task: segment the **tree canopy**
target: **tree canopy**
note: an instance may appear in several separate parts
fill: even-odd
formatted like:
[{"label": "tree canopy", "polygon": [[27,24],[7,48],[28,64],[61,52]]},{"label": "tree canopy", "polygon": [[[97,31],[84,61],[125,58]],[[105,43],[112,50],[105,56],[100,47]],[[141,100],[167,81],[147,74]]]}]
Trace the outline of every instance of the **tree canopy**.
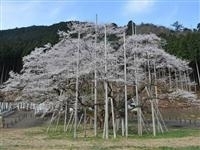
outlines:
[{"label": "tree canopy", "polygon": [[[22,68],[23,63],[22,61],[22,57],[28,55],[36,47],[41,47],[47,43],[51,43],[53,45],[59,41],[58,30],[63,31],[68,31],[72,30],[72,22],[63,22],[49,26],[35,26],[20,28],[13,29],[0,31],[0,79],[1,79],[0,83],[7,80],[9,75],[8,74],[11,69],[15,72],[20,72]],[[151,33],[155,33],[157,36],[162,37],[163,48],[169,53],[188,60],[193,63],[196,59],[200,65],[200,23],[198,23],[196,29],[190,29],[184,28],[184,30],[180,30],[183,26],[177,20],[173,25],[175,28],[175,30],[171,30],[167,28],[162,26],[158,26],[151,24],[145,24],[143,23],[137,26],[136,30],[137,34]],[[120,41],[118,37],[117,37],[114,32],[108,35],[108,39],[117,50],[120,46]],[[129,20],[126,31],[126,35],[132,35],[132,30],[135,25],[136,24]],[[77,34],[76,33],[69,35],[73,38],[77,38]],[[99,36],[97,40],[102,40],[103,37]],[[112,26],[117,28],[117,25],[113,23]],[[81,34],[81,37],[86,36],[83,34]]]}]

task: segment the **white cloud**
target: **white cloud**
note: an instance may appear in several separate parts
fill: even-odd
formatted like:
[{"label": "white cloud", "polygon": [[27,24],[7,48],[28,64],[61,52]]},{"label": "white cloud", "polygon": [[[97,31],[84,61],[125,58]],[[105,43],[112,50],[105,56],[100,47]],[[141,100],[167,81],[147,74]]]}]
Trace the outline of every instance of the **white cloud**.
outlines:
[{"label": "white cloud", "polygon": [[125,15],[136,14],[142,14],[150,12],[153,8],[155,1],[153,0],[129,0],[125,3],[124,8],[124,13]]}]

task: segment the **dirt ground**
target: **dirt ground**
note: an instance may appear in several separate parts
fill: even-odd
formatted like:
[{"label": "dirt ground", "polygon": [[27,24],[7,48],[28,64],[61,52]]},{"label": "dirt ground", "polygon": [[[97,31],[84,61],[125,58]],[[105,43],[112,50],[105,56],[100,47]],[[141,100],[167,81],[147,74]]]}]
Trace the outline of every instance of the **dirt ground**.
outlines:
[{"label": "dirt ground", "polygon": [[38,127],[33,128],[19,129],[20,128],[0,129],[0,149],[11,150],[48,150],[66,150],[70,149],[93,150],[98,149],[96,150],[100,150],[119,149],[117,150],[125,149],[123,150],[130,149],[134,149],[138,150],[145,149],[160,149],[161,147],[180,148],[189,147],[193,146],[200,148],[200,135],[194,136],[188,136],[177,138],[179,137],[167,138],[139,138],[141,137],[133,138],[128,138],[128,139],[121,137],[114,139],[104,140],[100,137],[96,139],[94,138],[80,138],[76,139],[63,137],[51,138],[44,130],[44,128]]},{"label": "dirt ground", "polygon": [[[119,136],[115,140],[111,135],[109,140],[104,140],[100,134],[97,138],[93,138],[93,130],[91,129],[87,130],[87,135],[91,137],[84,138],[84,133],[79,134],[78,139],[73,139],[73,134],[71,133],[69,134],[61,132],[61,135],[58,130],[58,132],[50,132],[54,134],[50,134],[46,132],[48,120],[44,120],[39,118],[32,117],[31,112],[30,112],[29,116],[24,118],[14,125],[10,127],[6,128],[0,128],[0,150],[71,150],[69,149],[76,150],[108,150],[112,149],[121,150],[175,150],[173,149],[183,150],[181,149],[188,150],[188,149],[195,150],[200,149],[200,122],[196,121],[194,125],[189,122],[181,122],[176,120],[171,121],[171,120],[166,121],[168,127],[179,127],[177,132],[172,132],[167,135],[162,135],[156,138],[147,136],[145,137],[131,136],[127,138]],[[17,113],[6,119],[7,123],[11,120],[18,118]],[[175,135],[178,134],[183,135],[184,136]],[[182,131],[187,133],[182,134]],[[190,130],[193,132],[190,134]],[[22,111],[18,114],[23,113]],[[182,129],[186,128],[186,130]]]}]

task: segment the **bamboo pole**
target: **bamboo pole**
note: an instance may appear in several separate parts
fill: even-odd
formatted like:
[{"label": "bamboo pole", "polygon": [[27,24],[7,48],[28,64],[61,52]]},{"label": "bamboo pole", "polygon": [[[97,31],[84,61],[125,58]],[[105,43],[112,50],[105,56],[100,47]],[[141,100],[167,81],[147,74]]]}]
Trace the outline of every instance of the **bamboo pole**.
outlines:
[{"label": "bamboo pole", "polygon": [[[155,105],[158,106],[158,98],[157,85],[157,81],[156,68],[156,64],[154,60],[154,83],[155,97]],[[163,132],[162,127],[159,120],[158,116],[156,115],[158,127],[158,132],[161,128],[161,132],[162,130]],[[170,80],[170,88],[171,86],[171,73],[169,78]],[[157,110],[155,111],[156,113],[157,115]],[[170,73],[170,70],[169,71]]]},{"label": "bamboo pole", "polygon": [[191,90],[191,85],[189,73],[189,70],[186,70],[186,75],[188,87],[189,93]]},{"label": "bamboo pole", "polygon": [[175,75],[175,81],[176,91],[178,88],[178,84],[177,77],[176,68],[174,73]]},{"label": "bamboo pole", "polygon": [[55,131],[56,133],[59,123],[61,114],[60,116],[60,112],[59,112],[57,121]]},{"label": "bamboo pole", "polygon": [[125,131],[124,126],[124,118],[121,118],[121,126],[122,132],[122,136],[124,136],[124,129]]},{"label": "bamboo pole", "polygon": [[56,112],[53,112],[50,123],[47,129],[47,134],[49,132],[52,122],[53,124],[53,120],[55,113]]},{"label": "bamboo pole", "polygon": [[142,120],[141,111],[141,107],[139,107],[140,103],[139,103],[138,88],[137,72],[136,60],[136,57],[134,54],[134,62],[136,67],[135,70],[135,87],[136,99],[137,113],[138,127],[138,135],[141,136],[142,136]]},{"label": "bamboo pole", "polygon": [[154,81],[155,79],[154,84],[155,91],[156,101],[157,105],[158,103],[158,99],[157,96],[158,98],[158,93],[157,86],[158,88],[157,83],[157,79],[156,66],[156,62],[154,60]]},{"label": "bamboo pole", "polygon": [[108,126],[108,85],[107,81],[108,83],[107,78],[107,37],[106,30],[106,26],[104,27],[105,29],[105,36],[104,40],[105,44],[105,55],[104,53],[105,61],[105,77],[104,82],[105,98],[105,117],[104,130],[105,128],[104,133],[104,135],[103,133],[105,139],[108,139],[108,129],[109,131]]},{"label": "bamboo pole", "polygon": [[187,78],[187,74],[188,73],[184,72],[184,78],[185,90],[189,91],[188,82]]},{"label": "bamboo pole", "polygon": [[86,139],[86,125],[87,121],[86,108],[84,106],[84,136]]},{"label": "bamboo pole", "polygon": [[66,129],[66,125],[68,117],[68,102],[66,100],[65,113],[64,126],[64,133]]},{"label": "bamboo pole", "polygon": [[76,72],[76,95],[75,104],[74,108],[75,106],[74,112],[75,110],[74,119],[74,138],[77,138],[77,110],[78,96],[78,92],[79,88],[78,90],[79,75],[79,58],[80,44],[80,31],[78,34],[78,44],[77,57]]},{"label": "bamboo pole", "polygon": [[112,97],[110,100],[111,102],[111,106],[112,116],[113,130],[113,134],[114,138],[116,138],[116,134],[115,123],[114,110],[113,101]]},{"label": "bamboo pole", "polygon": [[73,126],[75,121],[75,117],[73,117],[72,120],[71,126],[69,130],[71,133],[71,131],[74,126]]},{"label": "bamboo pole", "polygon": [[125,32],[123,35],[124,42],[123,46],[124,50],[124,84],[125,82],[124,88],[125,92],[124,90],[125,94],[125,136],[128,137],[128,110],[127,105],[128,107],[127,102],[127,82],[126,84],[127,80],[126,72],[127,74],[126,69],[126,52],[125,37]]},{"label": "bamboo pole", "polygon": [[149,57],[149,53],[148,56],[148,67],[149,81],[149,90],[150,90],[149,92],[147,88],[145,88],[147,92],[150,99],[151,109],[152,113],[152,117],[153,131],[153,135],[155,136],[156,135],[155,122],[155,113],[153,101],[154,101],[152,97],[152,93],[150,93],[151,91],[151,75],[150,66]]},{"label": "bamboo pole", "polygon": [[148,72],[149,82],[149,86],[151,86],[151,75],[150,66],[149,57],[149,53],[147,54],[148,62],[147,60],[148,66]]},{"label": "bamboo pole", "polygon": [[153,100],[151,96],[152,96],[150,92],[146,86],[145,89],[147,93],[148,97],[149,95],[151,107],[152,114],[152,118],[153,132],[154,137],[156,135],[155,122],[155,115],[153,103]]},{"label": "bamboo pole", "polygon": [[65,108],[65,112],[64,125],[64,133],[66,128],[67,115],[67,104]]},{"label": "bamboo pole", "polygon": [[83,118],[84,114],[81,114],[80,120],[79,120],[77,128],[79,128],[80,125]]},{"label": "bamboo pole", "polygon": [[152,117],[153,131],[153,135],[156,136],[155,122],[155,114],[154,109],[153,100],[150,100],[152,113]]},{"label": "bamboo pole", "polygon": [[[162,123],[161,125],[160,120],[158,114],[158,112],[159,111],[155,110],[155,114],[157,122],[157,126],[158,132],[159,132],[163,133],[164,131],[163,130]],[[157,105],[156,103],[155,105]]]},{"label": "bamboo pole", "polygon": [[164,121],[163,116],[162,116],[160,111],[158,107],[158,105],[156,105],[156,109],[157,115],[160,115],[157,117],[160,117],[160,119],[164,127],[165,131],[168,131],[167,127]]},{"label": "bamboo pole", "polygon": [[181,88],[182,91],[183,89],[183,83],[182,74],[180,70],[179,72],[179,80]]},{"label": "bamboo pole", "polygon": [[97,53],[96,55],[97,51],[96,45],[97,43],[97,16],[96,14],[96,18],[95,31],[95,59],[94,57],[95,62],[94,60],[95,66],[94,77],[95,75],[94,79],[95,77],[94,90],[94,135],[97,136],[97,104],[96,106],[97,102],[97,73],[96,66],[96,62]]}]

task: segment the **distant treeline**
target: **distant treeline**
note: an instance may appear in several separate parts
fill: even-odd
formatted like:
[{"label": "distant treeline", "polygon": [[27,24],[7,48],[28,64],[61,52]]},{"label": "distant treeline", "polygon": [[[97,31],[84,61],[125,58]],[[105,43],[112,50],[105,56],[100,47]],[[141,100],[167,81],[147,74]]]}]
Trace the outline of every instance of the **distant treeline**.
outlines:
[{"label": "distant treeline", "polygon": [[[72,22],[63,22],[49,26],[35,26],[20,28],[6,30],[0,31],[0,83],[7,80],[9,71],[12,70],[19,73],[22,68],[22,57],[29,54],[36,47],[40,47],[44,45],[49,42],[53,45],[59,41],[59,37],[57,34],[57,30],[66,31],[70,30],[67,25],[68,25]],[[187,59],[191,62],[191,66],[195,69],[195,60],[200,66],[200,25],[195,29],[180,28],[180,24],[174,24],[175,29],[173,30],[162,26],[158,26],[151,24],[146,24],[142,23],[136,27],[136,31],[138,34],[149,33],[154,33],[163,38],[163,48],[168,52],[181,58]],[[128,26],[126,33],[128,35],[132,34],[132,21],[129,21]]]}]

